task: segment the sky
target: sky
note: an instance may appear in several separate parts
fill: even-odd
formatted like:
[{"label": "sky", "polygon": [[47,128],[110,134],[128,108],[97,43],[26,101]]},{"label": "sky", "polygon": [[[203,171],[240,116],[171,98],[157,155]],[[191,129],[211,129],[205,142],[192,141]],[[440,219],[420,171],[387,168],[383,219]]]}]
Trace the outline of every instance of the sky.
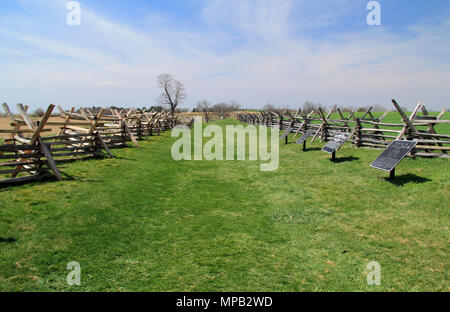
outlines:
[{"label": "sky", "polygon": [[81,25],[70,26],[66,20],[69,13],[66,0],[0,0],[0,102],[28,104],[31,109],[44,108],[51,103],[64,107],[97,106],[148,107],[156,104],[159,92],[155,78],[162,73],[169,73],[185,85],[188,97],[180,107],[193,108],[201,99],[215,103],[236,100],[245,108],[261,108],[269,102],[282,107],[299,108],[307,100],[329,107],[333,105],[357,107],[371,105],[381,105],[392,110],[391,98],[395,98],[402,106],[412,109],[420,99],[429,110],[439,111],[450,106],[450,0],[380,0],[381,25],[369,26],[367,22],[369,0],[152,0],[80,0]]}]

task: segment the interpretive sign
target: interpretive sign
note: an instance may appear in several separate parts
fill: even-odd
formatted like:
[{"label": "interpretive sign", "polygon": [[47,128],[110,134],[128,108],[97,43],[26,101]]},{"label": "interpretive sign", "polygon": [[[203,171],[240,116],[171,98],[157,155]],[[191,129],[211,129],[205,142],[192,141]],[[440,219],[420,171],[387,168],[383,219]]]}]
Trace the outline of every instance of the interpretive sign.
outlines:
[{"label": "interpretive sign", "polygon": [[290,133],[295,129],[291,127],[292,128],[287,129],[280,138],[280,140],[281,140],[285,139],[288,135]]},{"label": "interpretive sign", "polygon": [[416,141],[399,140],[395,140],[377,157],[370,166],[377,169],[389,172],[393,170],[404,157],[416,146],[418,142]]},{"label": "interpretive sign", "polygon": [[351,134],[347,133],[342,132],[335,135],[321,150],[330,154],[334,153],[335,152],[349,139],[350,135]]},{"label": "interpretive sign", "polygon": [[315,130],[308,130],[294,143],[299,144],[303,144],[308,138],[313,136],[316,132]]}]

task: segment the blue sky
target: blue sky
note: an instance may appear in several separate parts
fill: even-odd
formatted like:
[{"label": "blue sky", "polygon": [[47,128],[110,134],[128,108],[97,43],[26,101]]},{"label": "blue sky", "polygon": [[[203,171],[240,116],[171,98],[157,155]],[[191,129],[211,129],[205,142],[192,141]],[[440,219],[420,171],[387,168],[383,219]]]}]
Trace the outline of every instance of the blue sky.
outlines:
[{"label": "blue sky", "polygon": [[366,22],[368,0],[179,0],[149,1],[81,0],[81,26],[70,26],[66,24],[67,0],[1,0],[0,8],[0,101],[13,105],[20,102],[35,108],[54,103],[67,108],[74,106],[149,106],[155,104],[159,93],[156,84],[157,75],[164,72],[170,73],[185,84],[188,94],[184,107],[193,108],[198,101],[205,99],[214,102],[237,100],[244,107],[258,108],[269,102],[298,109],[308,99],[329,106],[336,104],[344,106],[381,105],[391,108],[390,99],[395,97],[402,106],[412,108],[421,99],[429,109],[436,110],[450,107],[450,1],[444,0],[413,1],[401,0],[381,0],[381,26],[368,26]]}]

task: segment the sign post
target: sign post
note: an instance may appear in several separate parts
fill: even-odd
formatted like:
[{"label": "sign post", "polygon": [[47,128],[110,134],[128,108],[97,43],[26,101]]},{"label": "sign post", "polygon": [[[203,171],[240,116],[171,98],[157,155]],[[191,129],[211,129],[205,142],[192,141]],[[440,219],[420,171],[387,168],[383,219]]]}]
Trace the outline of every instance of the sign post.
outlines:
[{"label": "sign post", "polygon": [[307,139],[315,134],[315,131],[313,130],[308,130],[294,143],[299,144],[303,144],[303,146],[302,150],[305,151],[306,151],[306,141]]},{"label": "sign post", "polygon": [[390,178],[388,179],[393,180],[395,179],[395,168],[393,168],[390,172]]},{"label": "sign post", "polygon": [[285,140],[285,144],[288,144],[288,137],[289,133],[291,133],[294,129],[295,128],[291,127],[289,128],[288,128],[280,138],[280,140],[286,139]]}]

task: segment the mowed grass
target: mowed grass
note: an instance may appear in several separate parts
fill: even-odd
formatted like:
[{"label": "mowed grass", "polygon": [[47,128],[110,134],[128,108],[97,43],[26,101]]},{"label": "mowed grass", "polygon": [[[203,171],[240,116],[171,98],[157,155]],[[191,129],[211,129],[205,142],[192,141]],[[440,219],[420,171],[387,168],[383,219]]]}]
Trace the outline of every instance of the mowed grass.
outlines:
[{"label": "mowed grass", "polygon": [[[173,161],[171,155],[171,145],[176,140],[167,133],[160,137],[151,137],[138,148],[115,150],[116,159],[92,160],[65,164],[61,171],[74,179],[60,182],[39,183],[0,189],[0,291],[449,291],[449,169],[449,161],[445,159],[404,159],[397,168],[397,180],[393,183],[385,180],[387,173],[370,168],[369,164],[380,154],[380,150],[356,149],[347,144],[337,154],[338,161],[331,163],[329,155],[320,151],[323,143],[317,141],[304,153],[297,144],[280,145],[280,162],[278,171],[260,172],[260,161]],[[66,284],[67,262],[78,261],[81,265],[81,286],[70,286]],[[369,286],[366,281],[367,265],[371,260],[381,263],[381,286]],[[225,120],[214,123],[223,127],[237,121]]]}]

